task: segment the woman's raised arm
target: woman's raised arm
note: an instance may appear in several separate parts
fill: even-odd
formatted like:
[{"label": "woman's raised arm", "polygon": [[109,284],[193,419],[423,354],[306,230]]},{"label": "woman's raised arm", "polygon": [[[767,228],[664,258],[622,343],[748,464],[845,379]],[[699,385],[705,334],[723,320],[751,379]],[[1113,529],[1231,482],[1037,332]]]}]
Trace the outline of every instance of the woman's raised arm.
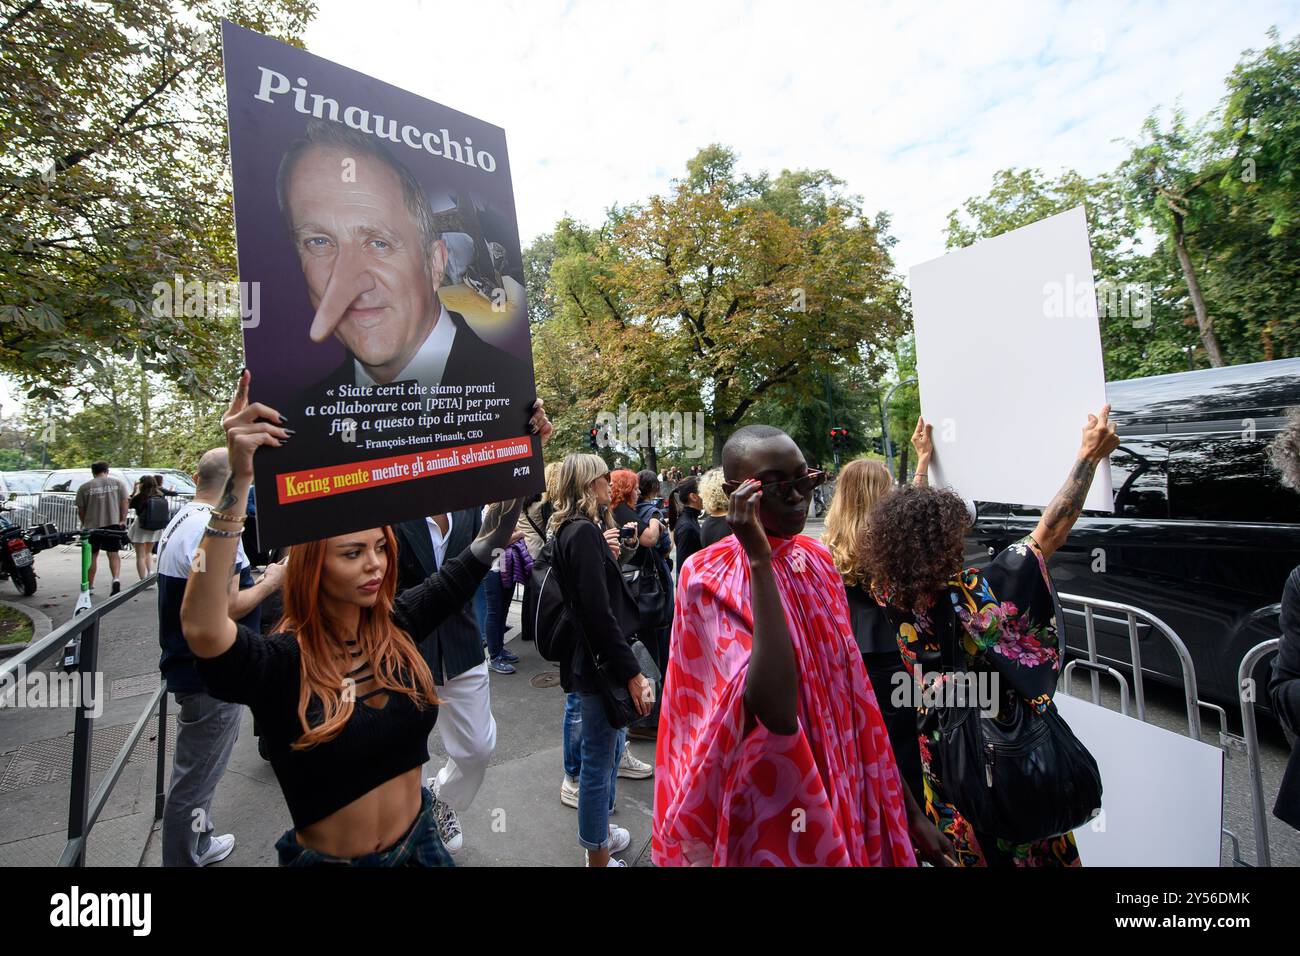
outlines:
[{"label": "woman's raised arm", "polygon": [[212,513],[197,553],[199,558],[189,577],[181,609],[182,631],[191,651],[199,658],[213,658],[223,653],[235,643],[236,626],[229,616],[228,586],[242,529],[252,474],[253,453],[263,445],[281,446],[293,433],[283,427],[284,419],[274,410],[263,404],[248,404],[248,387],[252,374],[243,370],[234,398],[222,421],[226,436],[231,473],[220,500]]}]

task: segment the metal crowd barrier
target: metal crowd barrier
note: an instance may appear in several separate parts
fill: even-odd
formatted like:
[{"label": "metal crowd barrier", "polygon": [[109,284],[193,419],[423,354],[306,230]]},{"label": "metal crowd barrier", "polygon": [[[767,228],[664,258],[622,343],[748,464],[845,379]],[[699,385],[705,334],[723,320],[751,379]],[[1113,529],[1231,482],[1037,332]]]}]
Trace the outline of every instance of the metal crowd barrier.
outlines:
[{"label": "metal crowd barrier", "polygon": [[[74,494],[59,492],[43,492],[14,499],[15,516],[34,524],[51,522],[62,532],[75,531],[81,528],[80,516],[77,510]],[[173,516],[191,500],[193,496],[186,494],[167,495],[169,515]],[[135,519],[135,514],[132,510],[128,515],[127,526],[129,530]],[[123,541],[124,547],[130,543]]]},{"label": "metal crowd barrier", "polygon": [[[1236,749],[1244,749],[1247,757],[1252,799],[1256,853],[1256,867],[1272,867],[1267,822],[1268,811],[1263,792],[1263,779],[1254,706],[1257,695],[1252,674],[1257,665],[1271,654],[1276,653],[1280,645],[1280,637],[1261,642],[1246,653],[1238,669],[1238,682],[1243,732],[1240,738],[1228,734],[1230,742],[1236,745]],[[1238,843],[1234,840],[1234,865],[1245,866],[1252,865],[1241,858]]]},{"label": "metal crowd barrier", "polygon": [[[165,795],[165,770],[167,697],[163,683],[144,709],[96,790],[90,794],[92,741],[94,728],[93,703],[82,690],[75,709],[71,783],[69,792],[67,842],[58,862],[58,866],[81,867],[85,865],[86,845],[90,834],[153,714],[157,713],[158,742],[154,816],[155,822],[162,817]],[[154,583],[157,577],[156,572],[64,624],[17,655],[0,663],[0,683],[17,683],[20,670],[25,674],[31,672],[73,640],[79,640],[77,663],[79,688],[100,686],[92,682],[98,669],[100,619]]]},{"label": "metal crowd barrier", "polygon": [[[1100,705],[1099,677],[1103,672],[1112,675],[1121,687],[1121,712],[1127,716],[1129,693],[1128,681],[1121,672],[1098,660],[1094,614],[1101,610],[1123,615],[1128,631],[1137,719],[1145,721],[1144,678],[1138,628],[1140,622],[1165,638],[1175,651],[1181,666],[1188,723],[1188,737],[1201,741],[1200,707],[1218,712],[1220,719],[1219,746],[1229,758],[1236,752],[1244,751],[1247,757],[1252,791],[1252,804],[1258,866],[1270,866],[1263,784],[1254,709],[1254,695],[1242,694],[1243,738],[1229,733],[1226,711],[1217,704],[1199,699],[1196,677],[1191,655],[1186,645],[1172,628],[1155,615],[1135,606],[1068,593],[1055,593],[1062,648],[1066,646],[1067,621],[1064,604],[1081,605],[1087,644],[1087,659],[1078,658],[1068,662],[1061,675],[1064,692],[1069,693],[1070,677],[1078,666],[1090,672],[1092,704]],[[1255,666],[1270,652],[1275,650],[1280,641],[1275,639],[1263,643],[1249,651],[1240,665],[1238,687],[1245,687]],[[1250,866],[1241,856],[1240,839],[1231,831],[1223,827],[1223,833],[1233,845],[1233,865]]]}]

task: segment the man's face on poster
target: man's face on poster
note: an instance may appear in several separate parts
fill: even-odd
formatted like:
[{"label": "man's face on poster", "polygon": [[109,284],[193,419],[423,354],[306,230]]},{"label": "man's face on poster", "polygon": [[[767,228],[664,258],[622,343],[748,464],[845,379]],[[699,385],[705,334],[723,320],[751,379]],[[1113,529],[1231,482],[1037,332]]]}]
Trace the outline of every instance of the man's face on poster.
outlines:
[{"label": "man's face on poster", "polygon": [[306,149],[293,168],[286,195],[295,244],[316,314],[309,334],[317,343],[334,334],[380,383],[392,381],[411,360],[437,321],[439,306],[436,292],[446,266],[446,249],[440,239],[426,252],[415,220],[405,203],[401,182],[395,171],[369,155],[348,156],[344,149],[317,146]]}]

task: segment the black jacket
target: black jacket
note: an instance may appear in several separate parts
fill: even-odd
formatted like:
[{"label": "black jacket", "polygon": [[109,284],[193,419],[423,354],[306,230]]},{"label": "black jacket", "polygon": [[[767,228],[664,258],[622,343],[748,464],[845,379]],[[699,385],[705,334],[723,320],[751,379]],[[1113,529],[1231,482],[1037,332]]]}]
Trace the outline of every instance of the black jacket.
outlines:
[{"label": "black jacket", "polygon": [[725,515],[716,516],[710,515],[704,518],[700,525],[702,548],[706,548],[732,534],[733,533]]},{"label": "black jacket", "polygon": [[896,633],[883,608],[881,608],[863,585],[846,586],[845,593],[850,612],[850,621],[856,643],[862,656],[899,653]]},{"label": "black jacket", "polygon": [[[461,607],[458,612],[449,616],[428,635],[415,635],[436,682],[441,684],[483,663],[485,656],[472,599]],[[420,583],[438,571],[426,518],[421,518],[394,524],[392,528],[398,543],[398,594]],[[445,554],[448,561],[465,552],[481,528],[481,508],[470,508],[452,513],[452,526]]]},{"label": "black jacket", "polygon": [[564,525],[556,542],[560,574],[566,597],[578,616],[586,641],[580,638],[572,660],[561,663],[561,685],[568,692],[590,693],[597,691],[595,662],[590,651],[594,651],[601,663],[608,663],[611,676],[624,683],[641,672],[629,642],[640,628],[639,611],[623,577],[621,567],[613,557],[597,524],[589,520],[577,520]]},{"label": "black jacket", "polygon": [[678,519],[676,527],[673,532],[673,536],[676,548],[676,568],[679,578],[686,559],[703,548],[700,524],[697,519],[701,513],[698,509],[687,507],[682,512]]}]

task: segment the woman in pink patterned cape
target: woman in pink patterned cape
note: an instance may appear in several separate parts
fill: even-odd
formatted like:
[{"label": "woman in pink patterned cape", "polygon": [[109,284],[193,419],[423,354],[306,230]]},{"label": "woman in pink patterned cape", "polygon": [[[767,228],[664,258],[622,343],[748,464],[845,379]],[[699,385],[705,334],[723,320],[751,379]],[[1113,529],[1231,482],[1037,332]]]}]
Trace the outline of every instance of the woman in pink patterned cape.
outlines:
[{"label": "woman in pink patterned cape", "polygon": [[737,533],[696,554],[684,567],[679,582],[657,749],[653,853],[655,865],[916,865],[913,838],[926,859],[943,863],[951,849],[902,786],[877,703],[852,636],[844,590],[828,550],[801,532],[812,490],[821,474],[809,471],[795,443],[771,426],[749,426],[732,437],[723,456],[732,492],[728,521]]}]

